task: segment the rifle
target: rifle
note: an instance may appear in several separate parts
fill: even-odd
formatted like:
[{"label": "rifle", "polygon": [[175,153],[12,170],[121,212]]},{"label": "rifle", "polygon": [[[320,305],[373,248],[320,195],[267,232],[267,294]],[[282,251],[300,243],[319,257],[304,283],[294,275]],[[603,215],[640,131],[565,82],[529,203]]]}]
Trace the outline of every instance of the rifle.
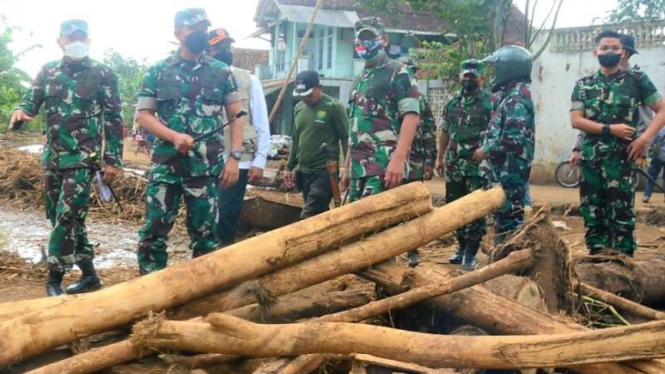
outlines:
[{"label": "rifle", "polygon": [[329,144],[324,143],[319,147],[326,152],[327,156],[326,170],[328,174],[332,192],[335,207],[338,207],[342,205],[342,200],[340,191],[339,187],[338,174],[338,161],[334,158],[334,154],[330,148]]}]

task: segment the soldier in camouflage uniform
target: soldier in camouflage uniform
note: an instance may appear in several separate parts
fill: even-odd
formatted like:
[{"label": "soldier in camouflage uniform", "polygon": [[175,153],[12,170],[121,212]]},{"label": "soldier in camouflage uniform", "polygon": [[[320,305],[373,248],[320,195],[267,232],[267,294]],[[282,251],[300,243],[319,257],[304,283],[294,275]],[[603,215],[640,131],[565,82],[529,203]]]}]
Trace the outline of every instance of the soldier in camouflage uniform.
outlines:
[{"label": "soldier in camouflage uniform", "polygon": [[[452,202],[476,190],[486,188],[489,184],[488,178],[477,162],[473,160],[473,153],[481,147],[496,101],[495,97],[481,87],[483,82],[480,63],[476,60],[466,60],[461,63],[459,76],[462,89],[449,100],[442,114],[441,131],[439,135],[439,150],[436,167],[439,174],[445,178],[446,202]],[[486,218],[482,218],[457,230],[456,235],[459,245],[457,252],[448,260],[452,264],[462,264],[463,270],[473,270],[476,265],[476,254],[486,230]]]},{"label": "soldier in camouflage uniform", "polygon": [[49,297],[63,294],[61,283],[64,274],[72,269],[75,262],[84,274],[78,281],[67,288],[67,293],[81,293],[101,287],[102,283],[96,273],[93,263],[94,250],[87,236],[85,224],[94,171],[102,167],[105,182],[109,183],[121,172],[122,160],[122,138],[123,130],[117,77],[108,67],[87,57],[89,41],[87,23],[82,20],[69,20],[62,23],[58,42],[64,53],[63,59],[48,63],[43,66],[19,106],[12,114],[12,127],[21,122],[31,120],[39,111],[43,102],[46,110],[45,144],[41,164],[45,171],[45,185],[46,213],[53,226],[48,245],[48,262],[49,274],[46,287]]},{"label": "soldier in camouflage uniform", "polygon": [[[571,121],[573,127],[586,133],[581,149],[581,179],[580,184],[581,210],[587,230],[585,238],[587,247],[592,255],[608,249],[632,256],[636,248],[634,233],[635,224],[634,203],[635,188],[631,182],[635,169],[633,161],[642,157],[650,141],[658,132],[665,122],[665,103],[646,74],[639,70],[622,70],[619,61],[627,53],[623,48],[620,34],[610,31],[603,31],[596,38],[594,52],[601,66],[598,72],[578,80],[573,90],[571,101]],[[649,105],[657,114],[644,133],[635,140],[639,117],[638,108],[643,104]]]},{"label": "soldier in camouflage uniform", "polygon": [[524,221],[525,187],[529,179],[535,146],[535,113],[531,95],[530,78],[532,63],[531,54],[524,48],[517,46],[509,46],[499,49],[483,61],[493,65],[496,83],[492,88],[493,92],[501,90],[503,93],[492,115],[482,147],[474,152],[474,160],[479,161],[487,159],[489,166],[489,176],[492,183],[500,183],[506,195],[505,203],[493,214],[494,224],[494,241],[496,245],[503,243],[505,237],[520,227]]},{"label": "soldier in camouflage uniform", "polygon": [[[427,98],[426,94],[420,94],[420,104],[421,116],[413,143],[412,143],[409,155],[408,176],[407,174],[406,183],[417,181],[431,180],[433,176],[434,165],[436,157],[437,148],[435,136],[435,119]],[[407,57],[398,59],[413,71],[414,76],[419,69],[416,61],[411,57]]]},{"label": "soldier in camouflage uniform", "polygon": [[382,21],[375,17],[367,17],[356,22],[356,53],[366,62],[362,73],[355,81],[351,92],[350,109],[352,121],[349,131],[349,150],[341,183],[342,190],[346,189],[350,179],[349,200],[354,201],[400,185],[406,176],[408,151],[414,139],[420,117],[420,96],[413,73],[406,66],[387,57],[384,47],[389,43]]},{"label": "soldier in camouflage uniform", "polygon": [[242,154],[242,136],[243,120],[236,120],[231,125],[231,142],[232,148],[228,162],[224,164],[222,134],[218,132],[195,143],[194,137],[221,127],[223,108],[232,119],[241,109],[236,83],[227,65],[203,54],[208,45],[207,29],[210,25],[204,9],[187,9],[177,13],[175,17],[175,33],[180,42],[180,47],[172,56],[150,67],[143,80],[139,93],[137,121],[158,138],[155,143],[149,183],[147,189],[145,225],[139,232],[140,243],[138,251],[139,273],[144,274],[160,270],[167,266],[166,240],[175,220],[183,196],[187,210],[186,223],[191,240],[190,245],[194,257],[208,253],[220,247],[215,235],[217,212],[217,189],[221,173],[222,183],[225,187],[230,187],[237,181],[239,173],[238,162]]}]

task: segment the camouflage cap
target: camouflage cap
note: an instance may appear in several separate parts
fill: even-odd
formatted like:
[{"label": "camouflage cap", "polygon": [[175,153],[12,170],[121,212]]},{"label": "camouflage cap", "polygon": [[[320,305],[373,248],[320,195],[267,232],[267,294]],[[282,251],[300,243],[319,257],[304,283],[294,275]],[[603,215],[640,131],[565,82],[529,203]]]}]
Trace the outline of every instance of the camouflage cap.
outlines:
[{"label": "camouflage cap", "polygon": [[177,28],[183,26],[189,27],[194,26],[199,23],[205,21],[209,27],[212,23],[208,20],[206,11],[201,8],[187,8],[189,9],[182,10],[176,13],[174,21],[174,26]]},{"label": "camouflage cap", "polygon": [[381,19],[375,16],[366,17],[358,20],[355,24],[355,32],[357,37],[361,32],[366,30],[371,32],[375,35],[380,35],[385,33],[385,28],[383,23]]},{"label": "camouflage cap", "polygon": [[623,48],[627,50],[632,54],[638,54],[638,52],[635,48],[635,39],[632,35],[626,34],[621,34],[620,38]]},{"label": "camouflage cap", "polygon": [[468,59],[461,62],[460,67],[460,76],[463,76],[467,74],[472,74],[476,77],[482,76],[482,63],[475,59]]},{"label": "camouflage cap", "polygon": [[87,22],[83,20],[79,19],[72,19],[63,21],[60,27],[60,35],[67,37],[72,36],[75,32],[79,31],[83,32],[87,35],[89,34],[89,30]]}]

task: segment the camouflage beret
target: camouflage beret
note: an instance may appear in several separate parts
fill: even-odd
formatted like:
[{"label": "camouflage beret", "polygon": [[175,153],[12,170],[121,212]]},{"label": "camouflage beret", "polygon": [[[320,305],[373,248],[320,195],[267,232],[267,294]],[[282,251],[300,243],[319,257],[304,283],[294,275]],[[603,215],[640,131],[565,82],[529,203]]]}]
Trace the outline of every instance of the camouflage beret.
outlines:
[{"label": "camouflage beret", "polygon": [[79,19],[74,19],[68,20],[63,21],[60,27],[60,34],[66,37],[72,36],[75,32],[80,31],[84,32],[87,36],[89,34],[89,30],[87,22],[83,20]]}]

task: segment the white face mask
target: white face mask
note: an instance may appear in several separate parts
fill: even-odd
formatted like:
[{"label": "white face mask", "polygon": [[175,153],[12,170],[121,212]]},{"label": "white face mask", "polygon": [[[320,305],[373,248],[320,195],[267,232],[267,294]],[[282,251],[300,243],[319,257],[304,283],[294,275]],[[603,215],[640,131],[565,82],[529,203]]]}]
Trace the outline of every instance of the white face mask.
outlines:
[{"label": "white face mask", "polygon": [[82,59],[88,56],[89,50],[89,45],[80,41],[75,42],[71,43],[64,46],[64,54],[68,57],[74,59]]}]

